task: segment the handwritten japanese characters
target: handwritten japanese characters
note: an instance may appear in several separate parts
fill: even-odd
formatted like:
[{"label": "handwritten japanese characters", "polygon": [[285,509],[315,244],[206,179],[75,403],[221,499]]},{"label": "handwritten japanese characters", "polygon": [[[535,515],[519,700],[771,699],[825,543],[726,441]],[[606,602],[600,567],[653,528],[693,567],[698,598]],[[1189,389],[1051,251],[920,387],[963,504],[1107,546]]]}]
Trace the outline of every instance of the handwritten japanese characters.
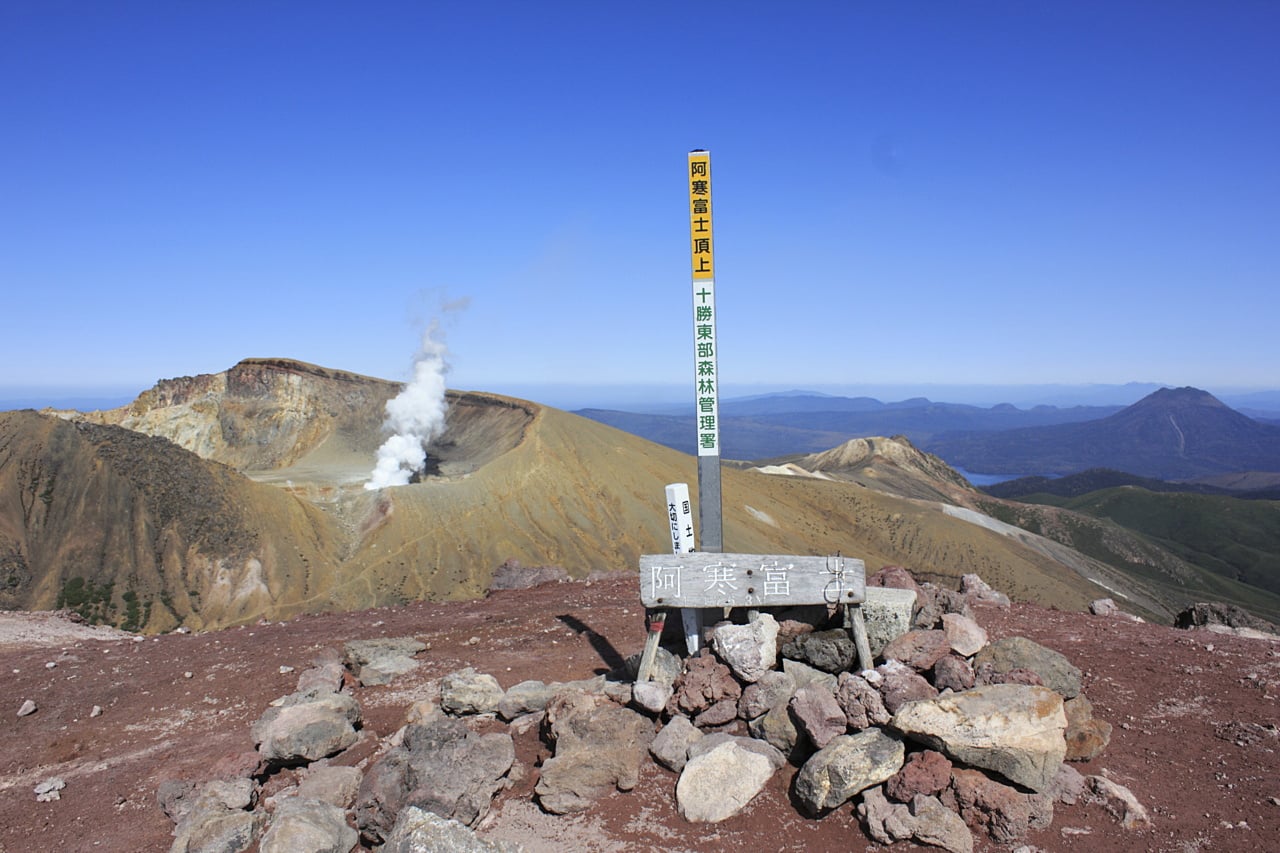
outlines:
[{"label": "handwritten japanese characters", "polygon": [[766,607],[814,604],[860,603],[865,598],[865,566],[861,560],[838,556],[829,557],[693,553],[666,555],[643,555],[640,559],[642,601],[646,607],[685,607],[702,608],[725,607]]}]

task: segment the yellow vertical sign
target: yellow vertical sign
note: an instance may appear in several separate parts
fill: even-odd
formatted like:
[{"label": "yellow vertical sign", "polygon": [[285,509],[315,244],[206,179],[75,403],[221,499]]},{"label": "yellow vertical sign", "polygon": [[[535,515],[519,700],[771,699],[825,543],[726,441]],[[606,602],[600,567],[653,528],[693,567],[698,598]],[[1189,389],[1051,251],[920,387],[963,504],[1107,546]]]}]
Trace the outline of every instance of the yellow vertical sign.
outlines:
[{"label": "yellow vertical sign", "polygon": [[689,153],[688,177],[689,181],[690,226],[694,321],[697,451],[699,456],[719,456],[718,385],[714,267],[711,216],[710,156],[706,150],[696,150]]},{"label": "yellow vertical sign", "polygon": [[689,193],[692,275],[694,280],[714,280],[714,262],[712,232],[710,157],[707,151],[694,151],[689,153]]}]

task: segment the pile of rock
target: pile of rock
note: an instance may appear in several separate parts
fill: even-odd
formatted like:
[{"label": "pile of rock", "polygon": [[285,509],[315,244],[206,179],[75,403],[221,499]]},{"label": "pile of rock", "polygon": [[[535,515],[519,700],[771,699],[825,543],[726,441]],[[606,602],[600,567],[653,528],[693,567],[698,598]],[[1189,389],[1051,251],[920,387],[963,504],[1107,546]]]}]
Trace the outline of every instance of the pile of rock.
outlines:
[{"label": "pile of rock", "polygon": [[720,821],[744,807],[787,761],[798,767],[793,786],[794,800],[811,815],[821,817],[856,799],[856,812],[868,833],[883,844],[905,839],[955,850],[972,849],[971,828],[1004,843],[1051,822],[1054,801],[1079,797],[1086,782],[1063,761],[1091,759],[1106,746],[1111,726],[1092,717],[1092,707],[1080,691],[1080,672],[1066,658],[1027,639],[1015,637],[992,643],[972,617],[970,602],[1009,603],[975,576],[967,576],[959,593],[915,582],[905,570],[889,567],[869,580],[865,610],[872,652],[882,663],[873,670],[851,672],[856,650],[848,632],[802,614],[778,621],[766,613],[748,624],[721,624],[712,629],[711,654],[693,658],[680,667],[675,659],[665,659],[654,682],[636,685],[634,703],[665,721],[651,748],[656,761],[681,775],[675,790],[679,812],[690,820]]},{"label": "pile of rock", "polygon": [[[558,815],[583,811],[609,792],[631,790],[649,757],[678,775],[674,792],[679,813],[690,822],[721,822],[745,808],[780,770],[793,767],[792,799],[810,816],[827,817],[848,804],[870,837],[887,844],[904,839],[957,851],[973,850],[973,831],[1005,843],[1051,823],[1054,804],[1092,795],[1118,802],[1129,824],[1145,819],[1140,806],[1109,780],[1082,776],[1063,761],[1090,759],[1105,747],[1111,727],[1095,718],[1080,688],[1080,672],[1065,657],[1022,637],[991,642],[972,616],[970,602],[1008,603],[975,576],[967,576],[960,592],[917,583],[903,569],[889,568],[869,579],[864,609],[872,651],[881,665],[855,673],[855,642],[824,607],[719,624],[710,631],[710,648],[684,661],[660,649],[652,680],[636,684],[599,678],[567,683],[522,682],[504,690],[493,676],[468,667],[441,678],[438,692],[411,707],[406,725],[351,768],[332,758],[359,741],[360,709],[344,685],[406,671],[423,645],[412,640],[348,646],[345,664],[334,654],[300,675],[298,691],[275,701],[251,729],[258,754],[244,778],[162,786],[159,800],[175,823],[175,850],[242,850],[257,842],[261,851],[350,851],[359,841],[380,849],[506,850],[473,838],[465,829],[482,821],[496,795],[533,770],[517,763],[513,736],[536,731],[547,747],[533,791],[543,810]],[[261,798],[261,783],[282,766],[301,774],[297,786]]]}]

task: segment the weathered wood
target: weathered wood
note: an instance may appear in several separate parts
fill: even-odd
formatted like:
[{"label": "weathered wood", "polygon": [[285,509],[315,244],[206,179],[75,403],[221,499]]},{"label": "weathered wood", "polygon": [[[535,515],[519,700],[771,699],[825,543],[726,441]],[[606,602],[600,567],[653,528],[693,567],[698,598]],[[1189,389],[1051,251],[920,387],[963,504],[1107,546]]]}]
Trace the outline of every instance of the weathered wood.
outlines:
[{"label": "weathered wood", "polygon": [[687,608],[747,607],[760,608],[812,604],[857,604],[865,599],[865,566],[862,560],[840,556],[810,556],[696,553],[640,556],[641,603],[650,608],[682,607]]},{"label": "weathered wood", "polygon": [[646,643],[639,663],[636,680],[637,683],[646,682],[650,680],[655,659],[665,624],[665,611],[657,611],[648,615]]},{"label": "weathered wood", "polygon": [[868,636],[866,630],[864,618],[860,603],[846,607],[846,620],[850,633],[854,640],[858,656],[860,669],[865,670],[873,668],[874,662],[870,649]]}]

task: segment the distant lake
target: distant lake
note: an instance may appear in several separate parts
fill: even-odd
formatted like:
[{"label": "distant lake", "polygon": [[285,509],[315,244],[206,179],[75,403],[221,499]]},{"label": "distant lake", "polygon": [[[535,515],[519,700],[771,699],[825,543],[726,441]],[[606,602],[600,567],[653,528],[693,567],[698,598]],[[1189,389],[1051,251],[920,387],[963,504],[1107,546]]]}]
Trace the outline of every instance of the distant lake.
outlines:
[{"label": "distant lake", "polygon": [[972,484],[979,487],[987,486],[1005,482],[1023,477],[1034,476],[1038,476],[1033,474],[986,474],[970,472],[952,465],[955,470],[963,476]]}]

